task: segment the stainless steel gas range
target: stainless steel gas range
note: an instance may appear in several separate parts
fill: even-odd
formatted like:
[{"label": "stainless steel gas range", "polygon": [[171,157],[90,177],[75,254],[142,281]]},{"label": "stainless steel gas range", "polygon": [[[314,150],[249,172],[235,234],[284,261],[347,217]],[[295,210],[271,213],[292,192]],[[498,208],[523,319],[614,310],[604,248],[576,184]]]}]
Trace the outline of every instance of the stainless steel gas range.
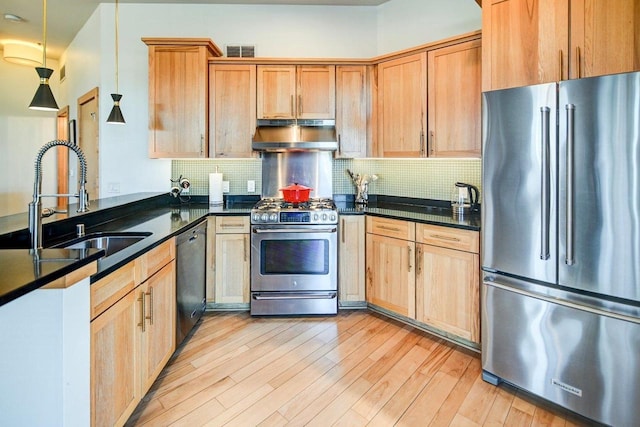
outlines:
[{"label": "stainless steel gas range", "polygon": [[251,211],[251,315],[294,315],[337,314],[337,234],[338,214],[334,202],[327,198],[310,199],[307,203],[292,204],[277,198],[264,198]]}]

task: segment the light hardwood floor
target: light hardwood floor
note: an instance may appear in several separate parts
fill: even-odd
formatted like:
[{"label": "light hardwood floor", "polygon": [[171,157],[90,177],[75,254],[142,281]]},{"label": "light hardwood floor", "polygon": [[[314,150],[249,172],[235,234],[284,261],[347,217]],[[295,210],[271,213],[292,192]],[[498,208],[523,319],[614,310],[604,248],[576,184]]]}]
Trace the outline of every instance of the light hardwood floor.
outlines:
[{"label": "light hardwood floor", "polygon": [[128,422],[130,426],[382,426],[579,426],[587,423],[563,410],[550,406],[508,386],[495,387],[482,381],[479,355],[414,328],[365,310],[344,311],[334,317],[280,318],[252,318],[245,312],[207,314],[192,335],[178,350]]}]

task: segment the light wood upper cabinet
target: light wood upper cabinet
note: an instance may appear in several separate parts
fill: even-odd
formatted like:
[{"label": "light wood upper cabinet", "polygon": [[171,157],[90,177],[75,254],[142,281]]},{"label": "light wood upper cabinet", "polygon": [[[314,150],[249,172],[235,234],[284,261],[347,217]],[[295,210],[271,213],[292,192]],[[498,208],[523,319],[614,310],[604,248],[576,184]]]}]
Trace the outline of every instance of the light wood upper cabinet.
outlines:
[{"label": "light wood upper cabinet", "polygon": [[225,157],[232,158],[253,157],[253,152],[251,147],[252,137],[256,127],[256,65],[228,64],[211,64],[209,68],[210,99],[209,118],[209,157]]},{"label": "light wood upper cabinet", "polygon": [[339,146],[336,154],[336,158],[358,158],[367,156],[368,105],[367,72],[367,66],[336,66],[336,127]]},{"label": "light wood upper cabinet", "polygon": [[284,66],[258,65],[257,70],[257,118],[262,119],[335,119],[335,66]]},{"label": "light wood upper cabinet", "polygon": [[149,157],[154,158],[190,158],[207,157],[208,125],[208,57],[221,55],[220,51],[209,39],[160,39],[142,38],[149,47]]},{"label": "light wood upper cabinet", "polygon": [[425,147],[425,136],[427,105],[427,52],[423,52],[378,64],[378,130],[377,155],[381,157],[425,157],[427,153]]},{"label": "light wood upper cabinet", "polygon": [[494,0],[483,2],[483,61],[483,91],[565,80],[569,78],[577,78],[640,70],[640,3],[636,0],[537,0]]},{"label": "light wood upper cabinet", "polygon": [[338,259],[339,264],[338,277],[339,302],[341,306],[347,307],[355,302],[363,302],[366,300],[365,293],[365,251],[366,247],[365,242],[365,217],[361,215],[345,215],[340,217],[339,228]]},{"label": "light wood upper cabinet", "polygon": [[481,151],[481,44],[480,39],[430,51],[428,51],[428,136],[427,144],[429,157],[480,157]]}]

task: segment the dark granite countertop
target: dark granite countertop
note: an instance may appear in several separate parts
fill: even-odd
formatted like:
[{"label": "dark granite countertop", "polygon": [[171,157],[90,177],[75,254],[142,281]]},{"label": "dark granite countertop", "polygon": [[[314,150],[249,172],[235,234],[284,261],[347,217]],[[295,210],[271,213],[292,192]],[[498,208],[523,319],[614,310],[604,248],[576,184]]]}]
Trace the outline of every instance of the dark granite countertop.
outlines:
[{"label": "dark granite countertop", "polygon": [[[85,223],[86,235],[95,232],[140,232],[151,233],[149,236],[107,257],[103,257],[103,250],[84,251],[59,249],[42,249],[35,257],[29,249],[29,234],[27,228],[27,214],[20,214],[0,218],[0,269],[3,273],[0,283],[0,306],[71,272],[89,262],[97,260],[97,273],[90,277],[92,283],[96,281],[165,241],[200,222],[210,215],[249,215],[252,207],[258,200],[259,196],[227,196],[223,205],[218,207],[208,206],[207,196],[194,196],[184,204],[164,193],[140,193],[92,201],[89,213],[75,214],[73,204],[69,214],[57,214],[43,220],[43,245],[48,248],[75,237],[75,224]],[[479,231],[481,218],[478,213],[462,219],[453,218],[446,202],[429,200],[401,198],[390,196],[371,196],[367,207],[353,204],[353,195],[337,195],[335,199],[340,213],[344,215],[372,215]]]}]

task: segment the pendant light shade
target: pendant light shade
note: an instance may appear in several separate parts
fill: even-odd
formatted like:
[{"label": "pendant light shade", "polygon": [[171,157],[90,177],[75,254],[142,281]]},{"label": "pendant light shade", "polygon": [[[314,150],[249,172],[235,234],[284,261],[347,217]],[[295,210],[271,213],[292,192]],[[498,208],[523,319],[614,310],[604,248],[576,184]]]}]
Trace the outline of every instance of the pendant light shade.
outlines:
[{"label": "pendant light shade", "polygon": [[46,67],[46,20],[47,12],[46,0],[43,0],[43,42],[42,55],[43,53],[42,67],[36,67],[36,71],[40,78],[40,83],[35,95],[29,107],[30,109],[48,111],[56,111],[59,109],[49,85],[49,77],[53,74],[53,70]]},{"label": "pendant light shade", "polygon": [[[107,123],[111,123],[124,124],[125,122],[120,106],[120,102],[122,95],[118,93],[112,93],[111,96],[114,102],[114,104],[110,114],[107,120]],[[115,72],[116,92],[118,92],[118,51],[119,31],[118,14],[119,4],[118,0],[116,0],[115,3]]]},{"label": "pendant light shade", "polygon": [[119,105],[122,95],[118,94],[110,94],[114,102],[114,105],[108,117],[107,122],[112,123],[124,124],[125,122],[122,112]]},{"label": "pendant light shade", "polygon": [[45,111],[58,111],[59,108],[48,83],[49,77],[54,73],[52,69],[40,67],[36,67],[36,70],[40,78],[40,84],[29,107],[31,109]]}]

